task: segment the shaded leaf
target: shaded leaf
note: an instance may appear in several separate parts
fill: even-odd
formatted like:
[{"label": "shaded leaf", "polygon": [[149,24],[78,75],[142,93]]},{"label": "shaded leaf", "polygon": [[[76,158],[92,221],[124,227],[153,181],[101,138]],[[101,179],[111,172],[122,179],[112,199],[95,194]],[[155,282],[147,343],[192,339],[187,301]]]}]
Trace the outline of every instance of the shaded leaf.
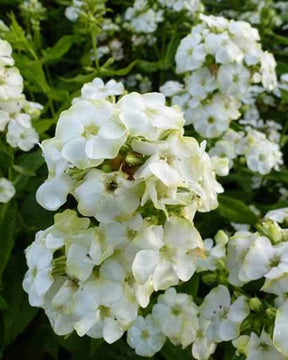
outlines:
[{"label": "shaded leaf", "polygon": [[0,241],[0,283],[2,278],[3,272],[6,266],[13,248],[14,242],[14,233],[16,218],[16,205],[15,201],[11,201],[7,204],[3,204],[0,209],[0,232],[1,236]]},{"label": "shaded leaf", "polygon": [[38,309],[29,305],[27,296],[22,287],[22,283],[26,267],[24,259],[24,255],[12,256],[6,270],[4,278],[6,284],[8,284],[5,289],[5,296],[8,307],[7,309],[3,311],[3,327],[4,331],[3,338],[3,347],[5,347],[13,341],[14,341],[17,336],[22,333],[37,313]]},{"label": "shaded leaf", "polygon": [[218,196],[219,203],[219,207],[217,208],[217,212],[222,216],[232,222],[248,224],[254,225],[253,224],[257,223],[258,219],[258,218],[250,208],[244,203],[242,201],[230,198],[223,195],[219,195],[221,196]]}]

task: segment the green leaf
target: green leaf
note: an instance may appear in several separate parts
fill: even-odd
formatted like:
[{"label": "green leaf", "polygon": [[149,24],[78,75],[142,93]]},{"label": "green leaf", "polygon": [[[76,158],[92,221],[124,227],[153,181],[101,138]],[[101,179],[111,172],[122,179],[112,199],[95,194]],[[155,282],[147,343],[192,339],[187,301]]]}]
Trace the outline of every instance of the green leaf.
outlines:
[{"label": "green leaf", "polygon": [[51,48],[48,49],[43,57],[42,56],[41,62],[45,64],[46,63],[56,62],[56,61],[60,59],[68,52],[75,41],[78,37],[77,35],[65,35],[57,41],[55,45]]},{"label": "green leaf", "polygon": [[5,347],[15,340],[18,335],[22,333],[37,313],[38,309],[29,305],[27,296],[22,287],[23,276],[26,270],[26,266],[23,255],[12,256],[5,272],[4,278],[4,284],[7,284],[5,289],[5,296],[8,308],[2,312],[3,320],[3,330],[4,330],[2,342],[3,347]]},{"label": "green leaf", "polygon": [[16,205],[14,201],[11,201],[7,204],[3,204],[0,209],[0,232],[1,236],[0,243],[0,281],[1,283],[3,272],[9,259],[14,243],[14,233],[16,218]]},{"label": "green leaf", "polygon": [[258,218],[250,208],[246,204],[239,200],[233,199],[223,195],[218,196],[219,203],[219,207],[217,208],[217,212],[222,216],[232,222],[240,223],[249,224],[253,225],[257,223]]},{"label": "green leaf", "polygon": [[193,359],[191,352],[191,347],[185,348],[187,349],[183,349],[179,346],[176,346],[171,343],[170,341],[166,341],[165,345],[164,346],[160,352],[164,359],[167,360],[189,360]]},{"label": "green leaf", "polygon": [[93,357],[93,356],[98,348],[99,348],[100,345],[103,344],[104,340],[102,339],[95,339],[91,338],[90,343],[90,349],[89,356],[92,357]]},{"label": "green leaf", "polygon": [[[41,149],[38,149],[32,153],[24,154],[18,157],[17,163],[19,163],[17,165],[22,167],[23,168],[28,169],[28,167],[31,172],[36,172],[44,163],[44,158],[43,158]],[[18,191],[24,188],[26,185],[29,179],[26,175],[20,174],[15,178],[14,183],[15,186]]]},{"label": "green leaf", "polygon": [[33,122],[33,126],[39,135],[41,135],[47,131],[48,130],[49,130],[52,125],[56,123],[56,120],[52,119],[40,119]]},{"label": "green leaf", "polygon": [[288,183],[288,170],[282,170],[280,171],[271,172],[267,177],[267,179],[272,180],[278,182]]},{"label": "green leaf", "polygon": [[76,333],[75,332],[73,333],[67,337],[62,337],[55,335],[56,341],[65,349],[73,355],[73,360],[78,360],[89,359],[90,345],[90,340],[87,336],[82,338],[78,337]]},{"label": "green leaf", "polygon": [[5,300],[1,295],[0,298],[0,311],[1,311],[8,308],[7,302]]},{"label": "green leaf", "polygon": [[176,52],[178,47],[180,43],[180,37],[176,34],[174,34],[171,38],[171,39],[167,47],[167,48],[164,59],[166,64],[169,64],[171,67],[174,62]]},{"label": "green leaf", "polygon": [[126,67],[118,70],[109,69],[104,67],[103,66],[100,70],[100,74],[103,76],[126,76],[139,62],[139,60],[135,60]]},{"label": "green leaf", "polygon": [[154,72],[155,72],[161,69],[161,65],[160,61],[155,62],[151,62],[143,60],[140,60],[138,64],[138,66],[140,69],[140,71],[149,72],[147,73]]}]

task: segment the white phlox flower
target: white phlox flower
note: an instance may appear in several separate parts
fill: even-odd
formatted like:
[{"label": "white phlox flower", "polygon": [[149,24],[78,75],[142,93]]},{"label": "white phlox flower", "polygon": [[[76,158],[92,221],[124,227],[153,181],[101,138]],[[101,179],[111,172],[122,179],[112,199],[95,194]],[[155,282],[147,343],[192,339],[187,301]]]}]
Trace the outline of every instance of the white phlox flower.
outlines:
[{"label": "white phlox flower", "polygon": [[216,288],[212,289],[208,295],[205,298],[200,308],[200,314],[206,319],[212,321],[207,330],[207,336],[210,341],[215,342],[228,341],[237,338],[240,333],[240,327],[242,322],[248,315],[250,310],[245,296],[241,296],[238,298],[231,304],[231,299],[229,290],[224,285],[220,285]]},{"label": "white phlox flower", "polygon": [[180,345],[184,348],[192,343],[196,339],[196,335],[198,328],[198,316],[197,318],[198,311],[197,307],[193,301],[192,297],[185,293],[177,293],[174,288],[169,288],[165,293],[159,296],[157,302],[153,307],[152,314],[153,318],[161,329],[164,335],[175,345]]},{"label": "white phlox flower", "polygon": [[177,103],[181,106],[180,98],[187,92],[192,97],[182,102],[182,108],[185,114],[186,125],[193,124],[197,133],[204,137],[216,138],[227,130],[231,121],[236,120],[241,116],[239,109],[246,98],[253,84],[261,83],[267,91],[273,91],[277,85],[277,79],[275,69],[275,61],[273,55],[263,51],[260,42],[260,38],[257,30],[251,27],[249,23],[241,21],[228,20],[222,17],[208,16],[200,14],[200,23],[192,28],[191,33],[182,39],[176,53],[175,59],[176,63],[176,72],[184,75],[185,86],[179,89],[178,93],[167,93],[172,99],[172,103]]},{"label": "white phlox flower", "polygon": [[138,316],[134,324],[128,331],[127,341],[130,346],[135,349],[136,354],[142,356],[152,357],[156,353],[161,350],[165,342],[166,338],[159,327],[156,325],[152,315],[148,315],[145,319],[141,316]]},{"label": "white phlox flower", "polygon": [[3,177],[1,178],[0,179],[0,203],[7,203],[13,198],[16,193],[16,191],[11,181]]}]

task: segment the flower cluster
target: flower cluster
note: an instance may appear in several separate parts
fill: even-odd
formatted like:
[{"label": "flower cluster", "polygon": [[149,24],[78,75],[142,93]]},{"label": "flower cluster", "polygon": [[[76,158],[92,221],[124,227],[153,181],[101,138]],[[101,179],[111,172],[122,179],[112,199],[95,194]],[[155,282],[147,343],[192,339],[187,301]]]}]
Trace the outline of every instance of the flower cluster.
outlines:
[{"label": "flower cluster", "polygon": [[232,302],[229,290],[226,286],[221,285],[211,290],[205,298],[202,304],[198,307],[193,300],[192,296],[185,293],[177,293],[174,288],[170,288],[163,294],[158,297],[158,303],[153,306],[151,315],[149,315],[144,319],[139,315],[134,324],[128,331],[128,344],[135,349],[136,353],[141,356],[152,356],[161,349],[167,337],[174,345],[180,345],[184,348],[192,345],[191,351],[194,358],[200,360],[208,360],[216,349],[218,343],[231,340],[237,338],[240,334],[240,326],[244,319],[249,315],[250,309],[248,303],[248,298],[244,296],[240,296]]},{"label": "flower cluster", "polygon": [[14,65],[14,60],[12,57],[12,48],[8,42],[0,39],[0,131],[5,131],[7,128],[6,139],[10,146],[14,148],[18,147],[25,152],[31,150],[38,141],[38,135],[31,123],[32,119],[38,118],[42,109],[41,105],[37,103],[27,101],[23,93],[23,79],[19,71]]},{"label": "flower cluster", "polygon": [[28,270],[23,285],[28,294],[31,305],[43,307],[56,333],[67,334],[74,330],[81,336],[86,334],[95,338],[103,337],[109,344],[115,341],[135,322],[139,307],[147,307],[152,293],[189,280],[195,272],[198,258],[203,256],[203,245],[201,237],[193,223],[195,211],[207,212],[217,207],[217,194],[223,190],[216,180],[213,166],[203,144],[199,145],[195,139],[183,136],[184,119],[178,107],[166,107],[164,96],[158,93],[139,94],[135,93],[124,95],[116,102],[115,96],[123,94],[123,85],[112,80],[105,84],[98,77],[92,82],[83,86],[80,98],[74,99],[72,106],[61,114],[57,124],[55,137],[41,142],[50,177],[37,191],[37,201],[48,210],[56,210],[65,203],[69,193],[76,199],[79,213],[97,220],[98,225],[86,218],[79,218],[72,209],[56,215],[54,225],[36,235],[36,239],[26,251]]},{"label": "flower cluster", "polygon": [[143,43],[154,44],[157,40],[154,33],[159,29],[159,25],[165,21],[169,21],[170,14],[178,13],[184,18],[191,18],[197,13],[203,10],[203,6],[199,0],[159,0],[155,1],[143,0],[135,0],[132,7],[128,7],[124,15],[124,27],[134,34],[132,37],[132,41],[135,46],[143,45]]},{"label": "flower cluster", "polygon": [[239,118],[241,114],[239,110],[251,85],[261,83],[266,90],[271,91],[276,87],[277,81],[275,70],[276,64],[273,55],[262,50],[258,31],[248,23],[241,21],[228,20],[222,17],[208,16],[201,14],[199,24],[193,28],[190,34],[182,39],[176,54],[176,73],[185,74],[185,86],[177,82],[169,82],[163,85],[161,91],[164,95],[172,97],[172,103],[180,105],[185,113],[186,125],[193,124],[197,133],[206,138],[213,138],[217,137],[227,130],[231,121]]},{"label": "flower cluster", "polygon": [[[287,295],[288,289],[287,274],[288,264],[287,259],[288,254],[287,239],[288,229],[279,226],[279,222],[285,226],[288,219],[288,208],[269,211],[263,221],[257,225],[258,232],[238,231],[228,239],[221,231],[216,235],[214,247],[212,239],[208,239],[204,241],[207,252],[207,258],[200,261],[197,271],[203,275],[203,281],[209,284],[218,283],[220,279],[235,288],[235,295],[239,289],[245,295],[251,311],[250,316],[246,302],[245,309],[235,305],[235,309],[238,314],[229,318],[239,321],[235,332],[227,321],[230,316],[223,315],[224,325],[218,322],[207,331],[206,336],[210,340],[212,332],[216,338],[222,336],[221,341],[233,340],[233,344],[239,353],[245,355],[247,359],[269,359],[272,355],[277,359],[286,359],[288,355],[287,343],[285,339],[285,328],[287,321]],[[213,313],[213,306],[218,303],[216,292],[222,292],[223,299],[229,299],[229,292],[224,296],[225,289],[220,285],[217,290],[213,289],[204,300],[204,304],[211,295],[211,301],[207,309]],[[245,292],[243,286],[256,280],[260,281],[253,293],[249,294],[249,286]],[[236,301],[242,302],[241,295]],[[201,304],[200,309],[206,306]],[[266,318],[262,315],[266,312]],[[242,312],[243,317],[239,319]],[[230,338],[225,339],[225,335]]]},{"label": "flower cluster", "polygon": [[[288,285],[287,278],[287,242],[288,229],[281,228],[277,223],[288,223],[288,208],[269,211],[263,221],[258,226],[259,232],[240,231],[229,238],[224,231],[219,231],[215,237],[215,242],[211,239],[205,239],[206,258],[197,260],[197,272],[202,275],[203,281],[210,285],[221,282],[226,284],[215,287],[208,293],[200,303],[196,304],[192,297],[185,293],[177,293],[174,288],[170,288],[163,294],[158,297],[158,301],[152,308],[151,314],[145,318],[138,316],[132,327],[128,331],[127,343],[141,356],[152,356],[161,349],[167,337],[174,345],[180,345],[184,348],[192,345],[192,357],[199,360],[208,360],[215,351],[219,343],[232,341],[238,356],[243,355],[248,359],[268,359],[272,357],[281,360],[287,359],[288,353],[287,343],[285,339],[288,307],[287,300]],[[249,291],[240,290],[243,285],[259,279],[265,279],[259,289],[249,295]],[[267,316],[263,318],[263,310]]]},{"label": "flower cluster", "polygon": [[230,129],[222,136],[221,140],[217,141],[214,146],[209,151],[210,156],[214,156],[227,159],[228,157],[230,169],[233,165],[233,161],[239,157],[244,157],[248,167],[251,171],[265,175],[271,172],[272,169],[279,170],[279,166],[283,164],[282,153],[278,144],[268,139],[264,133],[249,127],[246,133],[241,131],[239,132]]}]

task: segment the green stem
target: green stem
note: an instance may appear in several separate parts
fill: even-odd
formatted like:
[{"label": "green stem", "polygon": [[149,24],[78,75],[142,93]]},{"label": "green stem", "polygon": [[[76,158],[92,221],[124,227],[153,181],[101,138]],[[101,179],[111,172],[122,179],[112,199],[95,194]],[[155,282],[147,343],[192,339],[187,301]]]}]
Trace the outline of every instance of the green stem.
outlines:
[{"label": "green stem", "polygon": [[99,71],[100,69],[98,55],[97,51],[96,36],[94,31],[92,29],[91,32],[91,40],[95,62],[96,70]]}]

